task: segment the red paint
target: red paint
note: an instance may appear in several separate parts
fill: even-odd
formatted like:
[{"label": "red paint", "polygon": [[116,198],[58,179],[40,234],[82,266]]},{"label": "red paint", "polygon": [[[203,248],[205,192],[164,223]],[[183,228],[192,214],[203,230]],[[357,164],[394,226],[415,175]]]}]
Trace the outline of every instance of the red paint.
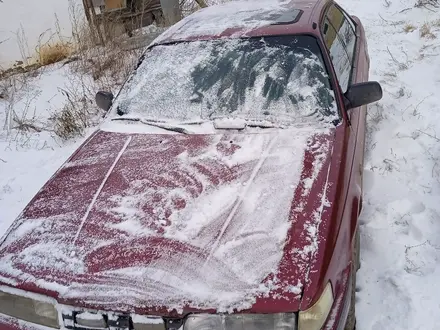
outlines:
[{"label": "red paint", "polygon": [[[92,285],[103,281],[115,285],[123,284],[123,278],[118,282],[96,272],[129,266],[145,266],[169,253],[181,252],[207,258],[207,250],[167,239],[163,236],[164,228],[170,225],[172,210],[184,210],[187,206],[187,200],[179,197],[169,199],[167,193],[177,188],[182,189],[195,200],[202,192],[203,186],[199,179],[184,168],[179,167],[176,159],[186,151],[191,158],[203,154],[214,142],[214,136],[200,135],[150,135],[132,134],[132,140],[111,174],[87,220],[84,224],[76,244],[88,267],[86,273],[74,277],[66,271],[41,267],[28,269],[18,261],[16,267],[38,279],[55,280],[59,283],[67,285],[73,281]],[[366,106],[346,112],[342,107],[343,121],[335,130],[326,135],[315,135],[315,146],[327,145],[329,150],[325,157],[324,164],[309,193],[304,195],[304,186],[300,184],[292,197],[291,225],[276,278],[282,284],[265,298],[259,298],[251,309],[243,312],[269,313],[276,312],[293,312],[309,308],[319,297],[329,280],[332,284],[336,300],[345,294],[349,267],[351,262],[353,236],[361,207],[362,175],[365,134]],[[129,135],[99,131],[86,141],[31,201],[19,219],[13,224],[10,236],[22,224],[32,219],[69,213],[72,221],[59,227],[45,229],[45,238],[70,233],[64,239],[71,240],[80,226],[81,219],[108,170],[126,141]],[[157,194],[148,197],[140,208],[154,220],[156,209],[163,208],[163,223],[152,222],[147,225],[156,232],[157,237],[140,237],[127,243],[123,232],[103,225],[120,222],[117,215],[101,211],[112,207],[109,196],[123,193],[134,180],[144,180],[151,187],[157,187]],[[331,2],[327,0],[296,0],[292,6],[305,11],[296,24],[264,27],[242,35],[242,37],[273,35],[306,34],[315,35],[323,44],[319,29],[319,24],[325,9]],[[251,162],[230,167],[220,160],[207,157],[193,162],[190,166],[206,178],[213,188],[234,180],[245,182],[256,164]],[[5,273],[0,265],[0,275],[18,281],[16,288],[52,296],[62,304],[111,311],[134,311],[139,314],[179,315],[174,312],[168,312],[160,306],[140,307],[125,305],[114,300],[103,306],[84,303],[81,299],[64,299],[55,291],[43,290],[31,281],[23,281]],[[304,228],[313,219],[315,210],[319,208],[323,193],[331,203],[331,207],[324,206],[320,217],[318,249],[316,253],[302,256],[295,253],[311,243]],[[355,18],[358,25],[357,64],[355,68],[355,82],[368,81],[369,62],[364,31],[359,20]],[[222,135],[214,148],[225,157],[232,155],[243,146],[244,135],[237,139],[230,134]],[[0,245],[0,255],[24,249],[38,242],[40,235],[25,235],[5,248]],[[311,148],[304,154],[304,168],[301,174],[302,180],[310,177],[316,155]],[[110,239],[120,237],[116,243],[89,251],[95,241]],[[303,285],[302,297],[296,293],[286,291],[288,287],[299,283]],[[239,30],[232,28],[224,32],[220,37],[236,36]],[[91,163],[81,162],[91,156],[97,156],[97,160]],[[18,329],[16,325],[2,325],[1,329]],[[50,207],[44,207],[39,201],[51,200]],[[219,36],[198,36],[190,39],[216,38]],[[273,281],[276,277],[272,274],[267,277],[266,282]],[[189,302],[184,311],[194,311]],[[339,101],[343,108],[342,97],[337,89]],[[318,23],[317,29],[312,29],[312,23]],[[330,73],[334,76],[334,68],[328,67]],[[297,209],[298,205],[304,205],[302,210]],[[142,183],[136,189],[142,191]]]},{"label": "red paint", "polygon": [[[243,183],[248,181],[256,165],[258,158],[230,166],[215,156],[197,158],[214,149],[221,155],[230,155],[248,145],[253,134],[197,135],[169,135],[131,134],[131,141],[109,177],[82,227],[83,217],[97,190],[127,139],[127,134],[99,131],[60,169],[27,206],[15,225],[43,217],[70,213],[69,221],[61,221],[38,235],[32,231],[0,249],[0,254],[18,253],[24,249],[52,239],[70,245],[79,228],[82,228],[72,249],[79,251],[77,256],[84,260],[87,272],[80,275],[46,265],[32,267],[18,260],[14,262],[14,267],[35,278],[64,285],[93,285],[104,282],[118,286],[134,287],[143,283],[127,283],[131,280],[122,276],[116,280],[99,272],[127,267],[147,267],[155,261],[180,253],[203,259],[208,257],[211,246],[200,248],[164,237],[164,229],[171,224],[170,216],[173,211],[185,208],[188,202],[181,197],[174,198],[170,195],[176,189],[182,189],[192,198],[197,199],[204,189],[219,187],[233,180]],[[298,310],[300,302],[298,295],[285,293],[286,287],[295,285],[306,275],[309,260],[292,261],[295,256],[292,249],[301,249],[306,242],[303,226],[321,201],[319,195],[326,180],[328,160],[309,194],[302,198],[303,186],[299,186],[291,201],[304,202],[304,212],[295,211],[292,206],[290,219],[294,226],[293,231],[289,233],[283,259],[277,275],[281,283],[279,288],[272,294],[283,294],[283,299],[264,298],[258,300],[252,310],[261,312]],[[111,200],[113,196],[127,196],[144,191],[143,186],[156,189],[156,194],[146,196],[137,207],[144,211],[141,221],[143,226],[155,231],[155,237],[127,237],[125,232],[108,226],[122,222],[117,214],[106,212],[117,204]],[[7,275],[0,265],[0,275],[18,281],[17,288],[51,296],[63,304],[103,310],[124,311],[134,311],[141,313],[169,314],[159,306],[149,306],[139,303],[143,307],[127,305],[116,301],[100,306],[64,297],[57,293],[38,288],[33,281],[23,281],[18,277]],[[202,237],[217,231],[217,237],[234,204],[198,233]],[[315,158],[312,147],[306,154],[302,179],[309,177]],[[334,136],[330,135],[316,135],[310,144],[319,147],[323,145],[332,146]],[[93,149],[105,151],[106,157],[97,157],[93,162],[87,161]],[[178,158],[186,153],[192,158],[187,160],[183,168]],[[129,182],[140,182],[134,190],[126,191]],[[158,217],[157,210],[162,210],[163,223],[153,221]],[[75,198],[68,201],[70,191],[75,191]],[[326,156],[329,161],[331,151],[329,147]],[[48,203],[49,207],[45,210],[40,206]],[[203,177],[209,184],[202,185]],[[107,245],[98,247],[105,240]],[[192,310],[190,302],[186,309]],[[226,233],[232,229],[228,227]]]}]

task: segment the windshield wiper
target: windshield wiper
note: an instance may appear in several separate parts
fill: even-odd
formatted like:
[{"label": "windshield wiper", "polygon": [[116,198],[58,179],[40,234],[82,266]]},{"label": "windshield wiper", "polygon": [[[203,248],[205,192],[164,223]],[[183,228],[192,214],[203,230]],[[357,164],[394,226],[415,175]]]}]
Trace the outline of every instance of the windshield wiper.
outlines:
[{"label": "windshield wiper", "polygon": [[[139,122],[144,124],[150,126],[161,128],[166,130],[183,134],[189,134],[193,133],[189,131],[183,127],[177,126],[175,126],[160,120],[148,120],[136,117],[121,117],[119,118],[113,118],[112,121],[130,121]],[[194,123],[190,123],[188,124],[192,124]]]},{"label": "windshield wiper", "polygon": [[284,126],[273,123],[274,122],[264,121],[250,120],[246,122],[246,126],[249,127],[268,128],[285,128]]},{"label": "windshield wiper", "polygon": [[222,117],[218,117],[213,119],[214,128],[219,129],[231,129],[242,130],[247,127],[268,128],[285,128],[285,126],[276,124],[270,121],[264,120],[259,120],[239,118]]}]

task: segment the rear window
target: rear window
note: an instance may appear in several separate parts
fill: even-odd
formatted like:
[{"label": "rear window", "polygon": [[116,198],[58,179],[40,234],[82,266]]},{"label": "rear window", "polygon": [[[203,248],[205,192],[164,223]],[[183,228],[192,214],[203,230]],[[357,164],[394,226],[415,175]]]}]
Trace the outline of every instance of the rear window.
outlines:
[{"label": "rear window", "polygon": [[310,36],[281,36],[244,39],[221,39],[217,40],[185,42],[167,45],[158,45],[147,51],[141,64],[122,89],[113,106],[113,111],[119,115],[128,115],[151,119],[172,120],[206,120],[222,117],[236,117],[248,119],[267,120],[286,124],[308,121],[333,122],[338,119],[338,114],[335,99],[316,39]]}]

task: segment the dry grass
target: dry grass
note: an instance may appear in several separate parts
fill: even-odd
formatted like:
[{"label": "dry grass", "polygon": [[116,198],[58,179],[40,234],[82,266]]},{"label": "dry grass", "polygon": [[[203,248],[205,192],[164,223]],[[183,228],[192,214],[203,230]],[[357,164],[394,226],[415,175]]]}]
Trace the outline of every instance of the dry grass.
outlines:
[{"label": "dry grass", "polygon": [[72,37],[74,44],[75,51],[79,53],[95,46],[95,41],[96,37],[90,27],[88,23],[83,16],[83,6],[77,6],[74,2],[69,2],[69,14],[71,23],[72,31]]},{"label": "dry grass", "polygon": [[29,107],[27,105],[27,107],[19,117],[15,112],[12,113],[13,117],[12,116],[13,125],[12,129],[22,132],[41,132],[43,129],[38,123],[37,117],[35,112],[35,110],[33,114],[28,114]]},{"label": "dry grass", "polygon": [[427,7],[427,8],[431,7],[438,8],[439,4],[439,1],[437,0],[417,0],[415,7]]},{"label": "dry grass", "polygon": [[424,23],[420,29],[420,35],[422,38],[433,39],[437,37],[431,32],[431,26],[427,23]]},{"label": "dry grass", "polygon": [[407,23],[404,27],[404,32],[409,33],[414,31],[415,29],[416,31],[416,27],[413,25],[408,23],[408,25]]},{"label": "dry grass", "polygon": [[69,67],[72,73],[61,90],[66,99],[64,107],[53,112],[51,117],[53,132],[62,139],[66,140],[80,135],[97,121],[102,114],[95,104],[94,98],[97,90],[115,91],[120,87],[134,67],[140,54],[140,50],[130,51],[124,50],[115,40],[107,39],[105,45],[97,45],[95,36],[87,22],[79,13],[81,8],[75,7],[72,2],[69,8],[73,34],[72,43],[65,48],[66,52],[59,54],[69,56]]},{"label": "dry grass", "polygon": [[39,63],[44,66],[59,62],[65,59],[71,55],[72,51],[72,47],[70,43],[60,41],[55,43],[49,44],[40,45],[37,51],[38,59]]},{"label": "dry grass", "polygon": [[[29,110],[34,102],[36,95],[31,90],[31,80],[40,74],[38,70],[37,71],[12,74],[4,76],[0,79],[0,91],[1,97],[5,103],[5,120],[3,128],[8,132],[12,129],[18,128],[18,129],[32,126],[26,124]],[[18,102],[24,105],[24,109],[18,109],[17,106]]]},{"label": "dry grass", "polygon": [[5,79],[0,79],[0,99],[7,99],[9,98],[10,88],[11,86],[9,80]]},{"label": "dry grass", "polygon": [[76,108],[69,105],[66,105],[59,114],[58,112],[53,119],[54,121],[54,130],[55,134],[64,140],[74,137],[81,134],[88,125],[87,123],[87,119],[84,112],[81,111]]},{"label": "dry grass", "polygon": [[93,115],[93,108],[91,102],[87,97],[81,94],[87,94],[86,87],[81,79],[80,81],[71,80],[69,90],[60,90],[66,98],[66,102],[63,108],[59,112],[55,112],[51,119],[53,122],[53,132],[59,137],[64,140],[70,139],[83,133],[86,128],[90,126],[91,122],[91,118]]},{"label": "dry grass", "polygon": [[[76,61],[70,65],[71,69],[78,75],[87,75],[92,77],[94,88],[90,88],[95,92],[99,89],[104,90],[108,90],[117,89],[125,80],[133,69],[137,61],[143,50],[140,44],[136,45],[131,49],[125,44],[128,40],[130,43],[140,43],[143,39],[121,37],[110,34],[106,36],[105,45],[101,44],[97,45],[96,42],[99,38],[96,37],[96,32],[91,29],[88,23],[81,14],[82,8],[76,7],[72,2],[69,7],[70,17],[72,25]],[[94,98],[94,93],[90,98]]]},{"label": "dry grass", "polygon": [[397,64],[399,69],[400,70],[404,70],[408,69],[409,65],[408,57],[406,53],[403,51],[402,51],[406,56],[406,62],[404,62],[398,61],[388,47],[387,46],[387,50],[393,62]]},{"label": "dry grass", "polygon": [[[144,30],[137,32],[142,35],[127,39],[125,36],[106,39],[105,45],[96,43],[96,38],[81,13],[81,6],[74,7],[74,2],[70,2],[70,10],[73,38],[64,38],[60,31],[49,35],[45,33],[40,35],[39,45],[36,49],[31,60],[35,68],[63,61],[68,65],[71,73],[58,89],[62,92],[66,99],[65,103],[55,108],[48,109],[51,113],[51,119],[39,122],[35,112],[28,111],[16,113],[17,105],[23,103],[23,97],[29,97],[25,90],[26,84],[16,80],[20,77],[32,78],[32,72],[28,72],[23,65],[1,76],[9,80],[0,79],[0,97],[8,103],[5,126],[9,135],[16,134],[30,136],[35,132],[48,131],[65,140],[81,135],[88,127],[92,126],[100,120],[103,112],[94,104],[95,93],[99,90],[116,92],[133,70],[145,46]],[[27,43],[24,35],[21,49],[27,49]],[[44,72],[43,68],[34,72]],[[148,34],[155,31],[147,31]],[[31,64],[25,61],[25,65]],[[35,102],[29,102],[29,106]]]}]

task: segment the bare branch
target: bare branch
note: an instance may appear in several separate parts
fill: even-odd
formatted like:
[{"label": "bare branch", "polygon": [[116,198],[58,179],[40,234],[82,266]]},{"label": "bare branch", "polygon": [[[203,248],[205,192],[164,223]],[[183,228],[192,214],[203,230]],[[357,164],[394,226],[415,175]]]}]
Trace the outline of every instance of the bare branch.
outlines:
[{"label": "bare branch", "polygon": [[440,139],[433,135],[420,130],[416,130],[423,134],[428,136],[436,140],[436,141],[440,141]]},{"label": "bare branch", "polygon": [[393,55],[387,45],[387,50],[390,56],[395,63],[398,64],[399,68],[399,69],[403,70],[408,69],[408,65],[404,63],[400,62],[397,60],[396,59]]}]

